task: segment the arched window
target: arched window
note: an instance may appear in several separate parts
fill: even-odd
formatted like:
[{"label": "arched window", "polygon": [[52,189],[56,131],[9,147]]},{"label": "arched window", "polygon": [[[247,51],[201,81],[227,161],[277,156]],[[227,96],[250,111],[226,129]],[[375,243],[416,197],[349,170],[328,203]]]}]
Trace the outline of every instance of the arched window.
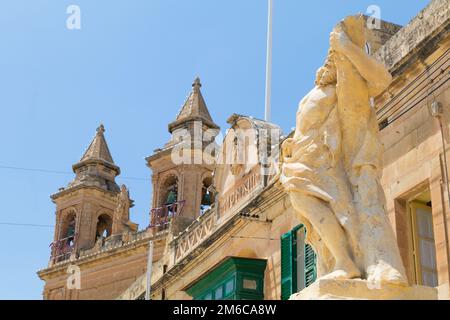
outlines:
[{"label": "arched window", "polygon": [[209,189],[209,188],[212,184],[212,177],[207,177],[203,179],[202,186],[201,210],[201,214],[202,214],[208,210],[214,202],[214,195]]},{"label": "arched window", "polygon": [[160,190],[159,206],[169,205],[178,201],[178,180],[177,176],[173,175],[169,175],[171,176],[167,177],[163,184],[161,185]]},{"label": "arched window", "polygon": [[73,210],[66,213],[68,214],[64,214],[63,213],[58,236],[57,234],[57,240],[51,243],[51,258],[53,262],[63,261],[69,258],[71,254],[75,247],[76,237],[76,214]]},{"label": "arched window", "polygon": [[61,231],[60,235],[59,240],[66,240],[69,242],[73,242],[75,237],[76,229],[76,216],[75,212],[70,212],[70,213],[66,215],[63,219],[61,227]]},{"label": "arched window", "polygon": [[96,230],[96,239],[101,238],[106,238],[110,236],[112,231],[112,220],[110,216],[106,214],[101,214],[98,218]]}]

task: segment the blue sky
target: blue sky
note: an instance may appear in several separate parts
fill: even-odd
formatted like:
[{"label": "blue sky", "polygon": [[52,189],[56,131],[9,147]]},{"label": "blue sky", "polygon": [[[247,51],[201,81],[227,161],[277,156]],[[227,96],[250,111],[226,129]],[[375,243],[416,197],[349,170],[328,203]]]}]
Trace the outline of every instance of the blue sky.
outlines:
[{"label": "blue sky", "polygon": [[[147,225],[151,197],[150,172],[143,159],[168,140],[167,124],[174,119],[190,90],[193,79],[198,75],[203,81],[202,91],[214,120],[225,130],[227,118],[234,112],[263,118],[267,7],[266,0],[198,0],[194,1],[180,0],[2,0],[0,4],[0,198],[0,299],[41,299],[43,283],[36,275],[37,270],[47,265],[53,233],[52,227],[31,227],[4,225],[4,222],[53,225],[55,221],[55,207],[48,196],[72,180],[71,165],[77,162],[92,138],[99,123],[103,122],[106,128],[106,137],[115,162],[121,167],[122,176],[139,179],[118,178],[118,183],[126,183],[136,204],[132,211],[132,219],[143,227]],[[341,0],[275,0],[273,44],[273,79],[272,120],[287,132],[294,126],[297,102],[312,88],[315,72],[324,60],[328,46],[328,34],[336,23],[345,16],[365,11],[370,4],[377,4],[381,9],[382,19],[404,25],[428,4],[427,0]],[[67,30],[66,25],[66,9],[71,3],[81,7],[81,30]],[[8,169],[7,167],[43,169],[60,173]]]}]

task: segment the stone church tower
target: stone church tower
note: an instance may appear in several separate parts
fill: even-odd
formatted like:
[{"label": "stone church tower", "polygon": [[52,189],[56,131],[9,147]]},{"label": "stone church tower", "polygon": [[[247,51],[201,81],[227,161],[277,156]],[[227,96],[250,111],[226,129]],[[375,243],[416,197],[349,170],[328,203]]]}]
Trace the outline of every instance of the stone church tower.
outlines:
[{"label": "stone church tower", "polygon": [[[58,193],[51,195],[52,200],[56,205],[56,223],[54,235],[51,264],[67,259],[71,256],[77,256],[80,250],[91,249],[98,239],[110,236],[115,231],[122,231],[121,228],[113,227],[113,222],[118,219],[114,216],[119,203],[121,189],[116,183],[114,178],[120,174],[120,168],[114,163],[104,136],[104,125],[99,125],[95,136],[79,162],[73,165],[73,170],[76,175],[73,181],[65,188],[60,188]],[[128,200],[128,207],[132,205],[132,201]]]},{"label": "stone church tower", "polygon": [[[155,216],[167,215],[167,206],[174,202],[178,203],[172,225],[174,234],[188,226],[192,221],[202,214],[213,202],[213,193],[209,188],[212,183],[212,174],[214,166],[214,152],[210,151],[214,149],[215,144],[214,140],[219,131],[219,127],[213,122],[201,92],[200,78],[196,78],[192,86],[192,90],[175,120],[169,124],[168,129],[171,134],[171,139],[160,149],[155,150],[154,154],[146,159],[148,167],[153,171],[152,180],[153,190],[152,205],[152,220],[154,224]],[[180,157],[184,158],[181,162]]]}]

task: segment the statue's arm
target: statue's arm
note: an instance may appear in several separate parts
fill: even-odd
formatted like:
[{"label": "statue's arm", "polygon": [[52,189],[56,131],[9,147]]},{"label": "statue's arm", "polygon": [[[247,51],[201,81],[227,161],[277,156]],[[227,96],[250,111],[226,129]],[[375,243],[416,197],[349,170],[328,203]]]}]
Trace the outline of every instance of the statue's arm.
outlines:
[{"label": "statue's arm", "polygon": [[341,32],[332,32],[330,40],[332,49],[346,57],[355,67],[361,75],[368,83],[370,90],[370,96],[376,96],[379,94],[389,86],[393,78],[385,66],[385,65],[369,55],[362,49],[354,44],[342,30]]}]

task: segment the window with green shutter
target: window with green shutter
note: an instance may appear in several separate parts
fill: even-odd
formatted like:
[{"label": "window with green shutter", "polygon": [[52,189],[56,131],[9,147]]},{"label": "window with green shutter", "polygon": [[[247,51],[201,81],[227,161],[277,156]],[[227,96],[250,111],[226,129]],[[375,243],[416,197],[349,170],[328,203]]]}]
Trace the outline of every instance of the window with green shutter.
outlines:
[{"label": "window with green shutter", "polygon": [[252,259],[236,257],[230,257],[206,274],[184,289],[195,300],[264,300],[264,274],[267,261],[262,259]]},{"label": "window with green shutter", "polygon": [[305,287],[307,287],[313,283],[316,280],[317,276],[317,266],[316,255],[313,249],[309,244],[305,244],[305,258],[304,262],[305,268],[304,267],[305,272],[304,276],[305,280]]},{"label": "window with green shutter", "polygon": [[296,268],[293,267],[296,265],[296,256],[294,246],[293,232],[291,231],[281,236],[281,300],[288,300],[292,293],[296,290],[297,286],[296,280],[297,280]]},{"label": "window with green shutter", "polygon": [[317,276],[316,261],[316,255],[312,247],[305,243],[306,229],[303,225],[298,225],[287,233],[281,236],[281,300],[288,300],[291,295],[310,285],[315,281]]}]

